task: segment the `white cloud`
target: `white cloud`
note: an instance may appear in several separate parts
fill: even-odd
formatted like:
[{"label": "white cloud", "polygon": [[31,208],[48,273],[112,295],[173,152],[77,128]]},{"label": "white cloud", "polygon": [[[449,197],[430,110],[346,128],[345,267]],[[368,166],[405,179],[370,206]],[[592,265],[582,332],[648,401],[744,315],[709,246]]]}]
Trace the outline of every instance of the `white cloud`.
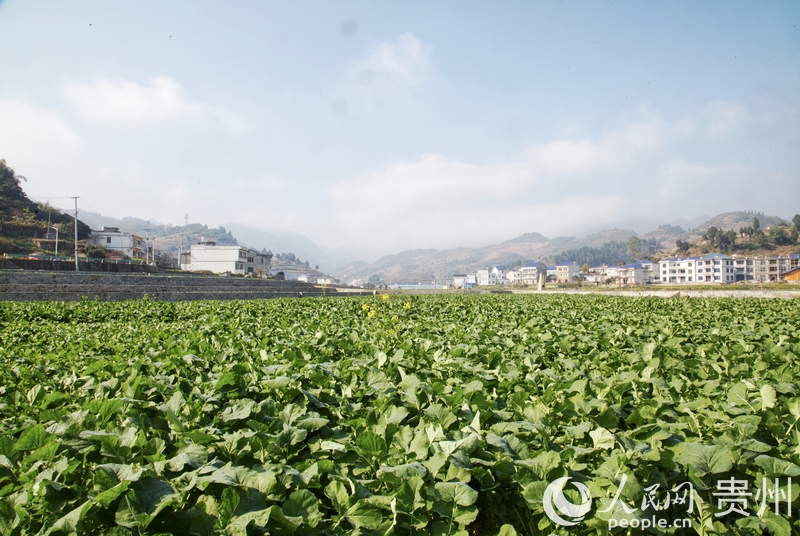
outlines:
[{"label": "white cloud", "polygon": [[30,182],[26,189],[30,189],[32,194],[46,191],[57,193],[55,189],[75,164],[84,147],[84,142],[80,135],[73,129],[61,115],[53,111],[34,107],[26,103],[14,100],[0,99],[0,158],[5,158],[9,166],[16,169],[20,174],[28,176]]},{"label": "white cloud", "polygon": [[402,98],[412,91],[422,86],[426,80],[431,67],[431,47],[424,44],[409,33],[405,33],[393,41],[387,41],[382,43],[367,57],[352,64],[349,70],[349,79],[359,88],[380,95],[395,98]]},{"label": "white cloud", "polygon": [[[483,166],[436,154],[426,154],[414,160],[398,162],[351,179],[341,181],[327,191],[332,202],[332,235],[361,236],[367,242],[385,243],[387,251],[409,247],[449,247],[459,244],[475,245],[500,241],[534,230],[550,236],[567,235],[637,217],[669,218],[666,207],[691,206],[694,211],[707,210],[709,195],[723,204],[732,199],[728,184],[744,184],[753,172],[726,155],[721,161],[701,153],[695,160],[678,152],[689,142],[737,130],[747,114],[737,106],[715,103],[677,121],[670,121],[641,109],[617,128],[590,139],[556,140],[531,147],[513,161]],[[691,132],[684,127],[691,120]]]},{"label": "white cloud", "polygon": [[101,78],[91,84],[68,82],[63,85],[63,96],[81,117],[97,123],[132,125],[156,125],[213,120],[229,131],[243,131],[250,127],[249,122],[237,114],[221,107],[190,99],[180,84],[167,76],[160,76],[150,80],[147,85],[141,85],[127,80]]}]

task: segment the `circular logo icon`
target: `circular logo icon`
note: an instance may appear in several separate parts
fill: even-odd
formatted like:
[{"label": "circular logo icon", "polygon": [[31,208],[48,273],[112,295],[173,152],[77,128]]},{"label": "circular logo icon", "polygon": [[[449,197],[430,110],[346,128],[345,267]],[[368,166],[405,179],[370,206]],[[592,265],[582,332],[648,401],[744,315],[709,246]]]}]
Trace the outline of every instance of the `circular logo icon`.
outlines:
[{"label": "circular logo icon", "polygon": [[[573,482],[572,485],[579,491],[581,498],[581,504],[577,505],[568,501],[564,495],[563,488],[570,479],[569,477],[562,477],[550,483],[545,490],[543,497],[543,504],[546,515],[554,522],[561,526],[573,526],[582,521],[591,508],[592,502],[588,488],[583,484],[579,482]],[[568,520],[563,518],[562,515],[572,519]]]}]

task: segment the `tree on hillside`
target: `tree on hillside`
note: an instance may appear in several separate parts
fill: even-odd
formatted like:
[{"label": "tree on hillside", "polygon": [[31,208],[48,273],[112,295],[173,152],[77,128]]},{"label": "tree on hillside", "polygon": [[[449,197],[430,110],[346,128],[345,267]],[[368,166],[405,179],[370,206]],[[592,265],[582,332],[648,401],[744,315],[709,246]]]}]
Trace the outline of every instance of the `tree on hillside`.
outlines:
[{"label": "tree on hillside", "polygon": [[753,225],[752,225],[754,232],[757,232],[760,228],[760,223],[758,219],[759,218],[754,217],[753,221]]},{"label": "tree on hillside", "polygon": [[581,267],[580,271],[581,271],[582,274],[586,274],[588,273],[590,268],[588,264],[584,263]]},{"label": "tree on hillside", "polygon": [[641,240],[635,236],[631,236],[628,240],[626,244],[627,245],[628,253],[631,257],[635,257],[637,253],[641,248]]},{"label": "tree on hillside", "polygon": [[708,241],[710,246],[715,247],[717,244],[717,237],[719,230],[714,226],[710,226],[707,230],[705,237]]},{"label": "tree on hillside", "polygon": [[793,224],[796,229],[800,229],[800,214],[795,214],[793,218],[792,219]]},{"label": "tree on hillside", "polygon": [[683,241],[679,239],[679,240],[676,241],[676,247],[678,251],[681,255],[685,255],[688,253],[691,246],[691,243],[687,241]]},{"label": "tree on hillside", "polygon": [[787,245],[791,243],[789,235],[783,225],[772,225],[768,231],[768,235],[770,242],[776,245]]},{"label": "tree on hillside", "polygon": [[17,209],[21,210],[28,207],[30,203],[20,184],[21,181],[26,181],[25,177],[16,174],[13,168],[8,167],[5,159],[0,159],[0,215],[8,216],[12,209]]}]

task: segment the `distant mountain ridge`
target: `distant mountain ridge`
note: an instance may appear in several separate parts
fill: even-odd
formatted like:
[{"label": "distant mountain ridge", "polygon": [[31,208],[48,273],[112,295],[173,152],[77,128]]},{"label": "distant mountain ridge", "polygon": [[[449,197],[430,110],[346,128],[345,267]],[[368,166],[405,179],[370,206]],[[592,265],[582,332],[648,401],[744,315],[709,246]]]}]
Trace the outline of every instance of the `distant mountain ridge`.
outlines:
[{"label": "distant mountain ridge", "polygon": [[637,233],[628,229],[608,229],[599,231],[580,238],[572,237],[559,237],[548,239],[539,233],[531,232],[494,245],[477,248],[458,248],[439,250],[411,250],[385,256],[370,264],[353,263],[334,273],[340,277],[365,279],[377,274],[385,283],[409,283],[447,280],[454,273],[462,273],[495,265],[519,265],[524,262],[548,260],[563,252],[588,248],[599,248],[611,242],[624,243],[633,235],[643,240],[656,239],[662,250],[672,250],[677,240],[698,241],[709,227],[713,226],[723,230],[735,230],[752,225],[754,216],[758,218],[763,228],[787,221],[782,218],[754,212],[729,212],[712,217],[690,230],[686,230],[676,225],[664,224],[647,233]]}]

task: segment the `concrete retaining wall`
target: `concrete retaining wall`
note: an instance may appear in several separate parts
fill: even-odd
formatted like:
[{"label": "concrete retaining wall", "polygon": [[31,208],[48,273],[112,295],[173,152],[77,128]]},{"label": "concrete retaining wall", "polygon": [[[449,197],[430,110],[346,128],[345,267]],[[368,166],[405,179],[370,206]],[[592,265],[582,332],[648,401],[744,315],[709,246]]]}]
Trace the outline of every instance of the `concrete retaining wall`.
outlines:
[{"label": "concrete retaining wall", "polygon": [[126,274],[58,272],[11,272],[0,272],[0,300],[11,301],[75,301],[86,298],[104,301],[137,300],[146,296],[150,299],[165,301],[250,299],[258,299],[284,297],[338,296],[336,289],[319,287],[309,283],[235,277],[169,275],[157,274]]},{"label": "concrete retaining wall", "polygon": [[[0,270],[39,270],[51,272],[54,271],[75,271],[75,266],[74,261],[63,261],[37,260],[6,258],[0,258]],[[153,266],[141,264],[110,263],[82,261],[79,260],[79,272],[123,273],[153,273],[161,271]]]}]

